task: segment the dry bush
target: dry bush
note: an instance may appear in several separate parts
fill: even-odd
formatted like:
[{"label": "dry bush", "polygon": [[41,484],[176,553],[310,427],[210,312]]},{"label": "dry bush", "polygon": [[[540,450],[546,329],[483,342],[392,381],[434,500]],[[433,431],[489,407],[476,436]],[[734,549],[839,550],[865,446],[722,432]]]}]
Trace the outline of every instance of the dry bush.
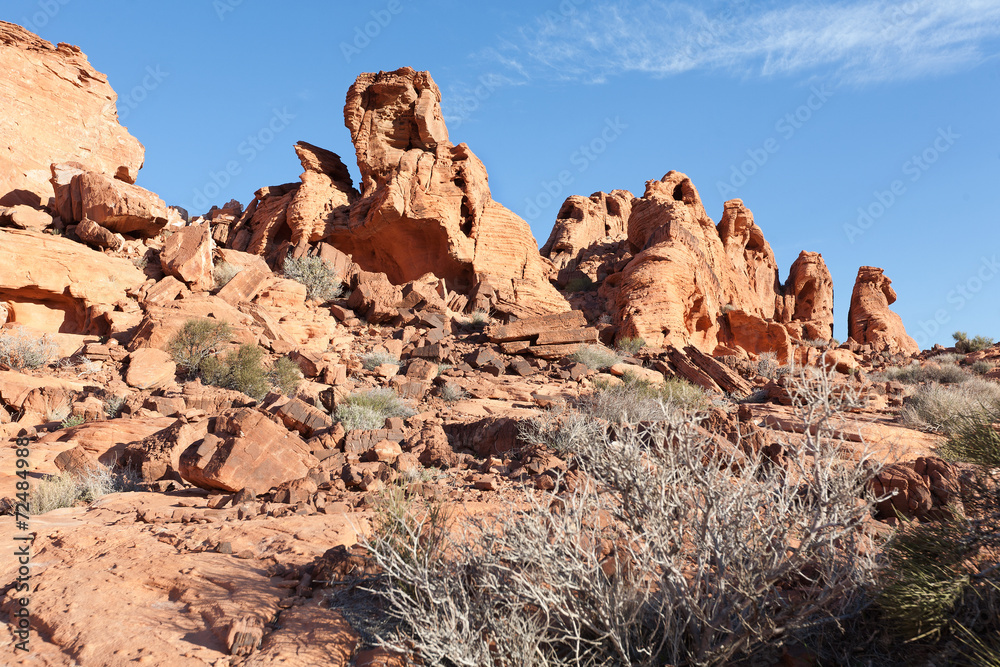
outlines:
[{"label": "dry bush", "polygon": [[135,476],[126,470],[114,471],[103,466],[79,471],[68,471],[41,479],[33,485],[29,498],[29,512],[33,515],[39,515],[59,508],[75,506],[79,502],[89,503],[110,494],[137,490],[139,483]]},{"label": "dry bush", "polygon": [[402,364],[399,358],[387,352],[381,351],[374,351],[364,354],[361,358],[363,366],[366,370],[373,370],[379,366],[385,364],[392,364],[398,366]]},{"label": "dry bush", "polygon": [[341,404],[337,406],[334,416],[335,420],[341,422],[347,431],[356,430],[370,430],[382,428],[386,419],[390,417],[408,417],[415,414],[414,410],[405,404],[393,390],[388,388],[380,388],[361,393],[355,393],[347,396]]},{"label": "dry bush", "polygon": [[224,261],[219,261],[214,267],[212,273],[215,288],[220,289],[228,284],[243,268]]},{"label": "dry bush", "polygon": [[920,387],[906,402],[900,416],[901,422],[912,427],[948,433],[952,433],[970,419],[978,419],[1000,411],[1000,385],[977,377],[971,377],[964,382],[953,385],[929,384]]},{"label": "dry bush", "polygon": [[306,286],[307,290],[307,298],[325,302],[339,297],[343,292],[343,288],[332,265],[319,257],[313,256],[304,256],[297,259],[290,256],[284,261],[283,272],[285,277],[296,281]]},{"label": "dry bush", "polygon": [[942,384],[958,384],[970,379],[971,375],[953,363],[944,362],[921,365],[918,361],[908,366],[888,368],[881,375],[887,380],[896,381],[906,384],[916,384],[934,382]]},{"label": "dry bush", "polygon": [[621,361],[621,357],[614,351],[600,345],[582,345],[570,358],[576,362],[585,364],[589,368],[597,370],[605,369]]},{"label": "dry bush", "polygon": [[[834,399],[829,378],[814,381],[797,392],[797,414],[818,430],[790,451],[786,470],[758,455],[718,452],[681,411],[667,410],[657,423],[617,425],[613,430],[580,413],[565,415],[563,425],[542,424],[535,430],[560,451],[571,452],[580,473],[572,489],[557,496],[526,494],[522,503],[494,517],[470,518],[450,532],[426,530],[403,510],[385,516],[383,528],[368,541],[369,551],[385,572],[383,584],[374,587],[395,627],[375,630],[381,644],[418,655],[422,663],[476,667],[484,665],[637,665],[726,664],[799,633],[851,617],[866,605],[875,566],[872,547],[857,528],[872,507],[859,499],[877,467],[864,452],[849,452],[858,461],[845,464],[828,424],[854,397]],[[427,541],[444,543],[429,550]]]},{"label": "dry bush", "polygon": [[0,362],[15,370],[34,369],[45,365],[57,351],[58,347],[48,334],[36,336],[23,327],[17,326],[11,329],[5,329],[0,335]]},{"label": "dry bush", "polygon": [[232,328],[227,322],[196,318],[187,320],[180,331],[169,343],[168,349],[177,365],[187,377],[193,377],[201,373],[203,363],[219,350],[221,346],[227,343],[232,335]]},{"label": "dry bush", "polygon": [[694,411],[706,408],[708,404],[708,397],[701,388],[680,379],[670,378],[659,386],[626,373],[621,383],[595,383],[595,391],[581,399],[581,410],[592,417],[615,423],[634,423],[660,420],[678,409],[683,410]]}]

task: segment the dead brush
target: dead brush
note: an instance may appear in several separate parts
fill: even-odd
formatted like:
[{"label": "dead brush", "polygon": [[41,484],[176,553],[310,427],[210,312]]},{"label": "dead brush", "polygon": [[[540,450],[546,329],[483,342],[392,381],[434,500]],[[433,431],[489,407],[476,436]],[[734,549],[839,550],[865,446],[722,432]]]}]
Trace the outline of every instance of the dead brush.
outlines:
[{"label": "dead brush", "polygon": [[619,423],[613,428],[585,415],[566,413],[556,425],[542,423],[535,431],[536,439],[572,457],[579,481],[559,495],[529,493],[498,516],[470,518],[432,539],[445,542],[434,559],[415,557],[426,550],[424,531],[389,516],[399,527],[368,539],[367,548],[384,573],[383,584],[373,587],[393,624],[376,633],[380,644],[418,656],[424,664],[483,665],[727,664],[794,636],[853,616],[868,605],[877,564],[871,542],[858,528],[871,509],[865,486],[878,466],[869,454],[853,450],[848,465],[828,423],[851,401],[831,396],[829,381],[803,388],[796,396],[799,415],[812,420],[801,447],[789,448],[787,469],[769,465],[763,456],[723,450],[712,453],[715,465],[704,465],[711,444],[682,410],[666,410],[656,423]]}]

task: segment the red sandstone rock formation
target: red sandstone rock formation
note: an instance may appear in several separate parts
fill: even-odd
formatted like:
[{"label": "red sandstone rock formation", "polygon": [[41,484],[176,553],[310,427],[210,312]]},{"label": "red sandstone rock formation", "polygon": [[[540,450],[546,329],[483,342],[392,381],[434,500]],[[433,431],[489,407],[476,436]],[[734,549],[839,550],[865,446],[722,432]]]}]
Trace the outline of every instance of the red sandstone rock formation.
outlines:
[{"label": "red sandstone rock formation", "polygon": [[896,301],[897,296],[891,285],[891,280],[887,278],[881,268],[862,266],[859,270],[853,292],[848,316],[850,337],[862,345],[870,345],[873,351],[894,353],[915,354],[919,352],[919,347],[913,338],[907,335],[900,316],[888,309],[890,305]]},{"label": "red sandstone rock formation", "polygon": [[492,199],[485,167],[465,144],[450,144],[440,108],[440,92],[428,73],[405,68],[393,72],[361,75],[348,92],[344,114],[355,146],[361,176],[360,193],[353,189],[347,170],[335,154],[301,142],[296,148],[305,170],[301,184],[261,189],[236,228],[230,246],[276,259],[288,249],[323,240],[350,256],[363,270],[384,273],[393,284],[402,284],[429,274],[445,279],[449,291],[488,293],[491,306],[498,311],[519,317],[566,311],[569,306],[548,281],[553,266],[537,252],[537,244],[526,222]]},{"label": "red sandstone rock formation", "polygon": [[36,232],[16,230],[0,230],[0,302],[6,302],[14,317],[8,316],[8,320],[42,332],[111,334],[110,319],[119,303],[128,301],[126,291],[137,288],[145,282],[146,276],[127,260],[110,257],[69,239]]},{"label": "red sandstone rock formation", "polygon": [[547,242],[540,250],[542,255],[552,260],[557,269],[565,268],[578,259],[582,251],[605,239],[612,241],[624,238],[634,199],[633,193],[623,190],[615,190],[610,193],[598,192],[587,198],[580,196],[571,196],[563,203]]},{"label": "red sandstone rock formation", "polygon": [[[706,213],[697,190],[686,175],[671,171],[660,181],[649,181],[644,196],[633,200],[627,220],[627,248],[610,258],[617,264],[602,289],[619,324],[618,337],[639,336],[652,345],[694,346],[707,354],[739,347],[753,354],[774,350],[784,362],[791,357],[794,340],[829,339],[832,333],[832,280],[819,253],[802,253],[792,268],[789,278],[782,286],[774,254],[742,200],[726,201],[721,221],[716,225]],[[574,248],[573,255],[560,261],[568,263],[588,253]],[[563,222],[557,239],[574,226]],[[565,205],[572,211],[575,203]]]},{"label": "red sandstone rock formation", "polygon": [[133,184],[144,159],[144,147],[120,125],[115,106],[117,96],[102,73],[95,71],[79,48],[66,44],[55,46],[17,25],[0,21],[0,72],[16,72],[18,75],[0,77],[0,142],[6,149],[0,153],[0,205],[27,204],[37,207],[47,205],[52,195],[49,168],[53,162],[78,161],[85,163],[89,169]]}]

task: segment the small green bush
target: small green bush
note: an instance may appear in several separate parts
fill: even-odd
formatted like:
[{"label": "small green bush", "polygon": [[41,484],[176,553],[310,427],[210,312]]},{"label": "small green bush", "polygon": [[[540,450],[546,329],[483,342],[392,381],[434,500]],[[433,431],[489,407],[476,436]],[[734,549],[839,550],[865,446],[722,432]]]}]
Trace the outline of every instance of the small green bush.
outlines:
[{"label": "small green bush", "polygon": [[341,422],[346,430],[372,430],[382,428],[386,419],[392,417],[409,417],[416,413],[401,401],[397,394],[392,389],[382,388],[360,393],[354,393],[345,398],[342,404],[338,405],[334,416],[337,421]]},{"label": "small green bush", "polygon": [[565,291],[573,293],[592,290],[594,287],[594,281],[588,276],[584,275],[570,279],[566,284]]},{"label": "small green bush", "polygon": [[401,365],[400,359],[386,352],[380,351],[374,351],[361,356],[363,367],[367,370],[372,370],[384,364]]},{"label": "small green bush", "polygon": [[202,364],[202,378],[204,383],[239,391],[256,400],[262,399],[271,388],[271,378],[263,363],[264,353],[262,349],[253,344],[245,344],[221,358],[215,356],[207,358]]},{"label": "small green bush", "polygon": [[289,256],[285,261],[283,269],[285,277],[301,283],[307,287],[307,298],[323,302],[329,301],[341,295],[343,291],[341,283],[337,277],[333,267],[327,262],[316,256],[304,256],[298,259]]},{"label": "small green bush", "polygon": [[242,268],[221,260],[214,266],[212,274],[216,289],[220,289],[229,283],[242,269]]},{"label": "small green bush", "polygon": [[955,346],[956,352],[963,353],[968,353],[981,351],[986,349],[993,345],[993,339],[983,336],[976,336],[970,340],[965,332],[957,331],[952,335],[955,342]]},{"label": "small green bush", "polygon": [[104,412],[108,419],[114,419],[118,417],[125,402],[125,397],[121,396],[112,396],[103,401]]},{"label": "small green bush", "polygon": [[645,340],[640,337],[626,337],[619,340],[616,344],[616,350],[621,353],[629,356],[633,356],[646,346]]},{"label": "small green bush", "polygon": [[33,369],[44,366],[57,351],[58,347],[47,333],[37,337],[23,327],[19,326],[6,330],[0,335],[0,362],[15,370]]},{"label": "small green bush", "polygon": [[974,362],[970,367],[970,370],[977,375],[984,375],[992,370],[996,368],[996,364],[992,362],[984,360]]},{"label": "small green bush", "polygon": [[203,372],[203,364],[215,354],[221,346],[228,342],[232,335],[231,326],[226,322],[207,319],[192,319],[186,321],[182,329],[171,341],[168,348],[179,369],[189,378],[196,376]]},{"label": "small green bush", "polygon": [[62,420],[60,424],[62,429],[67,429],[82,425],[87,420],[81,415],[71,415]]},{"label": "small green bush", "polygon": [[603,346],[597,345],[583,345],[576,352],[572,354],[570,358],[574,361],[585,364],[589,368],[599,370],[608,368],[621,361],[621,357],[615,352]]},{"label": "small green bush", "polygon": [[270,375],[273,385],[279,387],[282,393],[287,396],[293,396],[303,377],[302,372],[297,364],[287,357],[280,357],[273,365],[271,369]]}]

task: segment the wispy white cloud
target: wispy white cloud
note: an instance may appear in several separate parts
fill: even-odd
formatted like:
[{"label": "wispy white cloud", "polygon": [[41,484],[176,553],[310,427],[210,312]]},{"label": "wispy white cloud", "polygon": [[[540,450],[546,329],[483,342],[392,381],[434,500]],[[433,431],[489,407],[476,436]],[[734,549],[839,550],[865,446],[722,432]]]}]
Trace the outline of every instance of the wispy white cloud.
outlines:
[{"label": "wispy white cloud", "polygon": [[576,81],[599,82],[627,73],[667,76],[694,71],[717,71],[743,77],[826,75],[853,85],[910,79],[951,72],[980,63],[1000,51],[1000,0],[915,0],[908,2],[858,0],[850,2],[777,4],[735,0],[712,3],[626,0],[579,5],[573,13],[555,20],[543,16],[483,54],[510,68],[516,78],[551,77]]}]

